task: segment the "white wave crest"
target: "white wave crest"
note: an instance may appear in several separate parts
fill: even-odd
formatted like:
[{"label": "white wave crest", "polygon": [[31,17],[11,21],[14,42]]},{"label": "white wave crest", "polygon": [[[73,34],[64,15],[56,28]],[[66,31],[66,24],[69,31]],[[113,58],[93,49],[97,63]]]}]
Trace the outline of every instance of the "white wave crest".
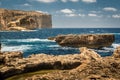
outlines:
[{"label": "white wave crest", "polygon": [[120,44],[116,44],[114,43],[113,42],[112,47],[116,49],[119,45],[120,47]]},{"label": "white wave crest", "polygon": [[61,47],[58,45],[50,45],[47,47]]},{"label": "white wave crest", "polygon": [[20,42],[56,42],[53,40],[43,39],[35,38],[31,38],[29,39],[7,39],[7,41],[11,41]]},{"label": "white wave crest", "polygon": [[32,45],[26,45],[14,46],[9,46],[3,45],[1,50],[2,52],[13,51],[23,51],[31,49]]}]

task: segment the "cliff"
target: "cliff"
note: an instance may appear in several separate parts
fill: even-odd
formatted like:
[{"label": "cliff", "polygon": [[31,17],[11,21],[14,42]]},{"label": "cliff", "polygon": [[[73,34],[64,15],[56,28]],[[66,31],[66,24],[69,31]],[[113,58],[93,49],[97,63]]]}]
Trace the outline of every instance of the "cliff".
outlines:
[{"label": "cliff", "polygon": [[51,15],[38,12],[32,11],[28,11],[14,10],[0,9],[0,30],[29,30],[39,28],[51,28],[52,26],[52,22]]}]

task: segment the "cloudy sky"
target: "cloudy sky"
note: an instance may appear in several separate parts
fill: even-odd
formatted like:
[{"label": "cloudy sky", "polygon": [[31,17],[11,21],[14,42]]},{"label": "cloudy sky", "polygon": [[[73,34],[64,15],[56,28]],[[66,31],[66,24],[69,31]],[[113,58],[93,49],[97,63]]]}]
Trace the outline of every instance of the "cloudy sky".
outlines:
[{"label": "cloudy sky", "polygon": [[13,9],[27,10],[31,10],[38,11],[50,14],[52,15],[53,23],[53,27],[56,28],[92,28],[90,27],[99,28],[97,27],[102,28],[120,28],[120,0],[0,0],[0,8]]}]

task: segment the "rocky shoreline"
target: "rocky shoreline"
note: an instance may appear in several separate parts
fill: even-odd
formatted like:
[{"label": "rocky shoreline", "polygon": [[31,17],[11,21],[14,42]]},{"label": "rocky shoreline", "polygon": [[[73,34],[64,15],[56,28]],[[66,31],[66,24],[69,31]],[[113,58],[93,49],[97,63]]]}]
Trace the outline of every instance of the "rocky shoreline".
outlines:
[{"label": "rocky shoreline", "polygon": [[[117,48],[114,52],[112,56],[106,57],[102,57],[94,51],[85,47],[81,47],[83,48],[80,48],[80,54],[76,54],[60,55],[57,56],[53,55],[42,54],[30,55],[29,57],[25,58],[22,57],[22,53],[20,52],[9,52],[1,53],[0,56],[0,61],[2,65],[0,68],[0,79],[4,79],[10,77],[14,75],[16,75],[24,73],[36,71],[38,70],[53,69],[53,70],[56,69],[63,70],[61,71],[55,71],[55,72],[42,75],[36,75],[26,78],[26,80],[63,80],[119,80],[120,78],[120,47]],[[68,71],[63,71],[66,70]]]}]

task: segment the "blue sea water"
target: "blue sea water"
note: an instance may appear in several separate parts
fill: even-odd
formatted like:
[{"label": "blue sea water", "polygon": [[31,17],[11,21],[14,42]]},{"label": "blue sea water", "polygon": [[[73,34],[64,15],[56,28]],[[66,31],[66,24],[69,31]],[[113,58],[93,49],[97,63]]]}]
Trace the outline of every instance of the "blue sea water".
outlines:
[{"label": "blue sea water", "polygon": [[102,56],[108,56],[112,54],[114,50],[117,46],[120,46],[120,28],[54,28],[52,29],[41,29],[30,31],[22,31],[16,32],[8,31],[4,32],[6,31],[1,31],[0,34],[0,40],[2,44],[2,52],[9,51],[20,51],[24,52],[24,57],[26,57],[32,54],[38,54],[42,53],[49,54],[59,55],[70,54],[80,53],[78,48],[66,47],[62,47],[58,45],[55,41],[51,41],[46,38],[56,36],[62,34],[96,34],[101,33],[99,34],[105,33],[114,34],[115,36],[115,42],[109,47],[105,47],[101,49],[97,50],[98,49],[94,50],[99,53]]}]

